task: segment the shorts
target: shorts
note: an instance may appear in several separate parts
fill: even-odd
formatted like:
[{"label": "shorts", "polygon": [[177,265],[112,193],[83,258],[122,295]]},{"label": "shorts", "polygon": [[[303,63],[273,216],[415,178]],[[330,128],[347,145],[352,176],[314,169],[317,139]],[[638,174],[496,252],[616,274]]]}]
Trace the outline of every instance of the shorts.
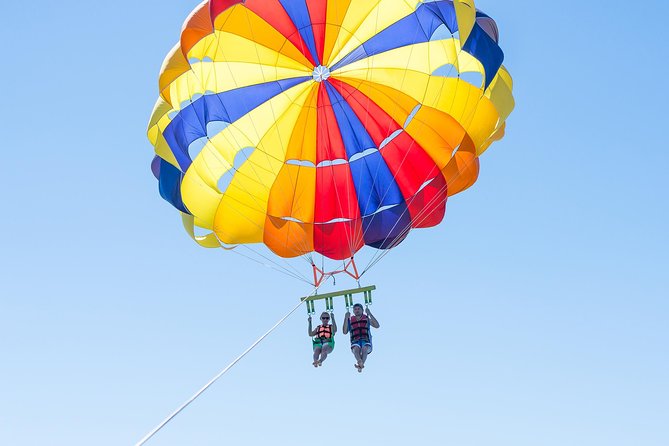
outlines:
[{"label": "shorts", "polygon": [[315,350],[317,348],[321,348],[326,345],[330,346],[332,350],[334,350],[335,344],[334,340],[332,339],[323,343],[321,340],[312,340],[313,349]]},{"label": "shorts", "polygon": [[362,349],[363,347],[367,349],[367,354],[371,353],[373,349],[371,342],[369,340],[361,339],[360,340],[354,341],[351,342],[351,348],[355,347],[356,346],[360,347]]}]

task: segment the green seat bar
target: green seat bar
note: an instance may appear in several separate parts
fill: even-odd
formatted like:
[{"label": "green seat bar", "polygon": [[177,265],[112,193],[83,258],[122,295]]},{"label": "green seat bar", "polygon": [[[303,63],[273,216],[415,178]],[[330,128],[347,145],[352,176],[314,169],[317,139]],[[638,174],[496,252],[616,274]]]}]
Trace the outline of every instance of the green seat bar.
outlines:
[{"label": "green seat bar", "polygon": [[302,301],[307,301],[307,302],[332,298],[344,296],[346,299],[347,295],[349,297],[352,305],[352,296],[355,294],[370,292],[376,289],[376,286],[373,285],[371,286],[338,291],[329,293],[315,295],[301,298]]},{"label": "green seat bar", "polygon": [[306,301],[307,311],[309,315],[315,314],[315,306],[314,302],[317,300],[325,300],[326,311],[331,312],[334,310],[334,298],[343,296],[345,300],[345,305],[348,311],[353,306],[354,302],[353,295],[356,294],[363,293],[365,306],[372,304],[372,291],[376,289],[376,286],[372,285],[372,286],[363,287],[316,295],[301,298],[301,301]]}]

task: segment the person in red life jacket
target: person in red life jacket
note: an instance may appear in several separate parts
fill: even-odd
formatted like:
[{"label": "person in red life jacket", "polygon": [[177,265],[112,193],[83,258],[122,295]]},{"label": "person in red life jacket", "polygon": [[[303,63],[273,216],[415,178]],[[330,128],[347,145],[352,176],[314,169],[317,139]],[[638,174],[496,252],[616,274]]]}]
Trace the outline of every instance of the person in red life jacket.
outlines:
[{"label": "person in red life jacket", "polygon": [[365,311],[367,315],[363,314],[363,308],[361,304],[357,303],[353,306],[354,315],[352,317],[349,312],[346,313],[343,331],[344,335],[350,332],[351,348],[357,362],[354,367],[361,373],[368,355],[372,352],[372,344],[371,327],[378,329],[380,325],[367,306]]},{"label": "person in red life jacket", "polygon": [[[312,319],[310,315],[307,322],[309,323],[308,330],[309,336],[312,337],[313,351],[313,363],[314,367],[319,367],[326,359],[329,353],[333,351],[335,345],[334,336],[338,330],[334,318],[334,314],[323,312],[320,317],[322,323],[312,330]],[[329,324],[330,319],[332,319],[332,325]]]}]

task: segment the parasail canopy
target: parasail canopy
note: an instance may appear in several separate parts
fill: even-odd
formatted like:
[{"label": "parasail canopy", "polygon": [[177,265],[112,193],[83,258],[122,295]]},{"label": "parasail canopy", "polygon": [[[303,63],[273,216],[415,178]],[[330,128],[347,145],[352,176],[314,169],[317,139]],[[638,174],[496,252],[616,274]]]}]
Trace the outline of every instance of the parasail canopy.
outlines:
[{"label": "parasail canopy", "polygon": [[475,9],[473,1],[361,0],[208,0],[198,6],[184,24],[180,40],[164,61],[159,80],[160,95],[150,120],[148,134],[156,154],[152,167],[162,197],[179,210],[190,235],[204,247],[231,247],[242,244],[265,244],[276,256],[291,258],[316,252],[331,259],[348,259],[365,246],[386,250],[402,242],[412,228],[434,227],[443,220],[447,198],[473,185],[479,174],[478,156],[504,135],[505,123],[514,106],[511,77],[504,67],[497,26],[492,18]]}]

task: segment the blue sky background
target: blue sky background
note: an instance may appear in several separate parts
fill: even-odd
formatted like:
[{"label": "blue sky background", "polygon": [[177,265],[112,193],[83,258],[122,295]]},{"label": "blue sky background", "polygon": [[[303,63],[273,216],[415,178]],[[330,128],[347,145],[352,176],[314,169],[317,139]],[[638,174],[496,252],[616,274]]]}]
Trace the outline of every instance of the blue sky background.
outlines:
[{"label": "blue sky background", "polygon": [[[344,336],[324,368],[313,370],[303,309],[157,436],[151,445],[340,444],[348,439],[391,446],[420,441],[459,446],[667,446],[669,415],[667,181],[667,91],[666,2],[552,2],[479,0],[476,5],[498,20],[507,66],[514,77],[517,108],[509,120],[507,137],[484,154],[480,182],[449,202],[447,219],[438,229],[416,232],[371,272],[366,282],[378,285],[374,309],[381,324],[365,374],[355,374]],[[2,216],[0,223],[0,445],[131,445],[245,348],[309,290],[300,283],[233,255],[200,249],[183,233],[177,213],[158,196],[156,183],[148,168],[153,153],[144,130],[156,96],[158,68],[196,1],[2,2],[0,32],[4,53],[0,80],[2,104],[0,108]]]}]

